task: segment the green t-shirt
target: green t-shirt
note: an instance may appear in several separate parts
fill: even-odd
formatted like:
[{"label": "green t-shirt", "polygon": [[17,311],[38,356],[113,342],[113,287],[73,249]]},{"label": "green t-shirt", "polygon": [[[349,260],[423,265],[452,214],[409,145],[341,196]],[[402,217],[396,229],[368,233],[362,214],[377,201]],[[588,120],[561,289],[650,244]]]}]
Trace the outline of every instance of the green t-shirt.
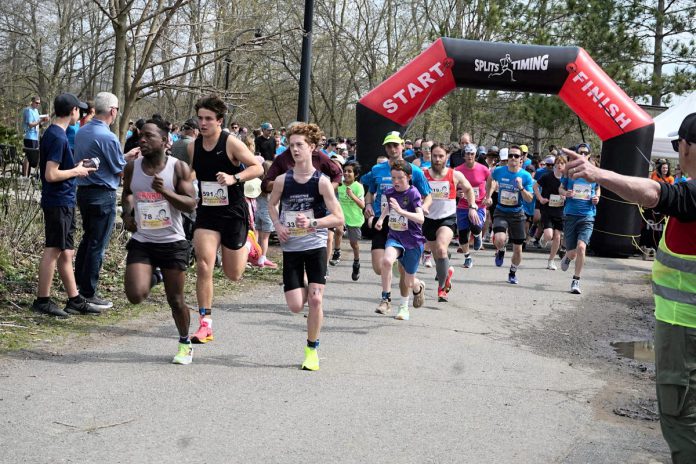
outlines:
[{"label": "green t-shirt", "polygon": [[[338,186],[338,197],[344,216],[346,226],[359,227],[364,223],[363,211],[353,199],[347,195],[346,190],[347,187],[344,183]],[[359,182],[355,181],[350,186],[353,193],[359,198],[364,200],[364,186]]]}]

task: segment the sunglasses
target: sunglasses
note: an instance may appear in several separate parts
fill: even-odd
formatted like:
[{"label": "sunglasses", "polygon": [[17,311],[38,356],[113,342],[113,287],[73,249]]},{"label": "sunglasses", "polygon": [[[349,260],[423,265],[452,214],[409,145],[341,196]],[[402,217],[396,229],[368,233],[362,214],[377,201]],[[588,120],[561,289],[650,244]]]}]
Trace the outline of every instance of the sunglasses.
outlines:
[{"label": "sunglasses", "polygon": [[679,141],[682,139],[675,139],[677,140],[672,140],[671,143],[672,147],[675,152],[678,152],[679,150]]},{"label": "sunglasses", "polygon": [[584,156],[589,156],[590,153],[586,151],[581,151],[577,153],[581,155]]},{"label": "sunglasses", "polygon": [[520,154],[509,154],[509,157],[516,159],[518,159],[522,157],[522,155]]}]

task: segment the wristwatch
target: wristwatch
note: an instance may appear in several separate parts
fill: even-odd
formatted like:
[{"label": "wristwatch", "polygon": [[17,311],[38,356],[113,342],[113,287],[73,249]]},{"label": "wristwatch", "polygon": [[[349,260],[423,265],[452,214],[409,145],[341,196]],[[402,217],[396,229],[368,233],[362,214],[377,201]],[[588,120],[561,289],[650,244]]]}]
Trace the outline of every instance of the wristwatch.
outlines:
[{"label": "wristwatch", "polygon": [[233,177],[235,179],[235,183],[239,183],[243,181],[241,179],[239,175],[240,174],[234,174]]},{"label": "wristwatch", "polygon": [[471,205],[470,204],[469,209],[478,210],[477,206]]},{"label": "wristwatch", "polygon": [[309,222],[311,228],[316,228],[318,225],[318,221],[315,219],[314,219]]}]

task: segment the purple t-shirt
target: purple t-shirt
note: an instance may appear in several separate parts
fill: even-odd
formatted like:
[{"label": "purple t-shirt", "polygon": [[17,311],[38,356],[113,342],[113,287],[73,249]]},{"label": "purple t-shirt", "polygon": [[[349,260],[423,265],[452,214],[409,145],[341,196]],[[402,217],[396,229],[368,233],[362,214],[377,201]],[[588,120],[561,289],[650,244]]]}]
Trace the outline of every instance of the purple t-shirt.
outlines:
[{"label": "purple t-shirt", "polygon": [[[422,233],[422,226],[419,224],[400,215],[390,208],[390,212],[388,216],[385,220],[389,225],[388,239],[394,239],[403,245],[405,249],[411,249],[418,248],[425,243],[425,239]],[[415,212],[417,208],[422,207],[422,199],[420,193],[415,187],[412,186],[403,192],[397,192],[393,187],[388,189],[384,193],[389,203],[392,197],[397,200],[401,208],[409,212]]]}]

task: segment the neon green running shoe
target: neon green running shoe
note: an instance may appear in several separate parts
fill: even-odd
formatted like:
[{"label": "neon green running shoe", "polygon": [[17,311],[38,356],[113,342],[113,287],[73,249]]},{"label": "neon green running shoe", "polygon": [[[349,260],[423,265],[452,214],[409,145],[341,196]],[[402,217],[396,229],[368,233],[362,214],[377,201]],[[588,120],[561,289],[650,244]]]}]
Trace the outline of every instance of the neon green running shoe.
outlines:
[{"label": "neon green running shoe", "polygon": [[174,357],[172,361],[174,364],[187,365],[192,363],[192,356],[193,348],[191,343],[179,343],[178,348],[178,354]]},{"label": "neon green running shoe", "polygon": [[319,370],[319,359],[318,355],[317,350],[309,347],[305,347],[305,359],[302,365],[303,370],[315,371]]},{"label": "neon green running shoe", "polygon": [[410,318],[409,310],[407,305],[400,305],[398,311],[397,316],[396,314],[395,319],[400,320],[408,321]]}]

